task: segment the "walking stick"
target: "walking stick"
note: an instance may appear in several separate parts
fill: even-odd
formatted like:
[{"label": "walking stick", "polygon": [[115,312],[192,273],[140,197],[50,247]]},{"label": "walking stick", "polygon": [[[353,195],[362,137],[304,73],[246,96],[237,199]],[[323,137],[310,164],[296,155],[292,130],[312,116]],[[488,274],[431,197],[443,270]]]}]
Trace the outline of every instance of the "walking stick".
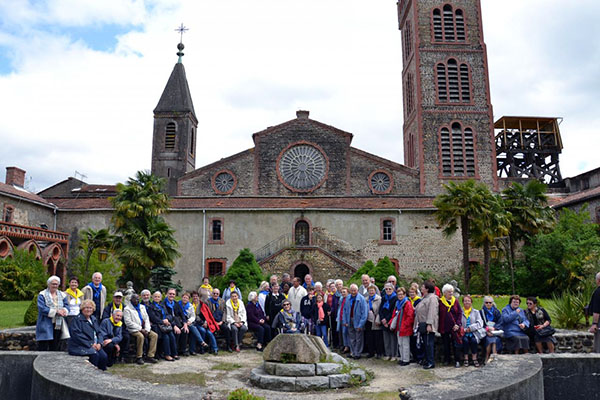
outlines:
[{"label": "walking stick", "polygon": [[332,340],[332,327],[331,314],[328,315],[329,321],[328,338],[328,342],[331,348],[332,345],[333,347]]}]

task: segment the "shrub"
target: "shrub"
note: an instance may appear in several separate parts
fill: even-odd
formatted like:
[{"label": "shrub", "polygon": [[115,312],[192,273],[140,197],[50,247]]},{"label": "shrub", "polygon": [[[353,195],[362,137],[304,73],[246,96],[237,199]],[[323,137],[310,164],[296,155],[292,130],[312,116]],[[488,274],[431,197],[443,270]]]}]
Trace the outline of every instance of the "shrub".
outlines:
[{"label": "shrub", "polygon": [[230,392],[227,398],[229,400],[262,400],[266,399],[264,397],[256,396],[250,393],[249,393],[247,389],[246,389],[239,388],[235,390],[231,392]]},{"label": "shrub", "polygon": [[108,259],[104,262],[99,261],[98,258],[97,250],[94,250],[90,258],[87,273],[85,272],[86,268],[86,262],[85,255],[81,254],[75,257],[71,261],[69,271],[69,276],[65,278],[68,279],[72,276],[76,276],[79,280],[80,284],[79,285],[80,289],[91,281],[92,276],[94,272],[99,272],[103,275],[102,285],[106,287],[109,298],[112,298],[112,294],[117,288],[117,281],[121,275],[121,266],[112,254],[109,253]]},{"label": "shrub", "polygon": [[387,256],[382,259],[380,259],[373,269],[372,268],[368,276],[375,278],[375,283],[381,290],[383,287],[387,281],[388,277],[394,275],[397,279],[395,268],[394,266]]},{"label": "shrub", "polygon": [[151,291],[153,292],[158,290],[164,293],[170,288],[175,288],[179,293],[182,289],[181,285],[177,284],[172,281],[172,278],[176,273],[172,267],[166,266],[156,266],[152,268],[150,273]]},{"label": "shrub", "polygon": [[566,291],[559,295],[553,294],[552,299],[552,304],[548,304],[548,308],[553,317],[553,325],[561,328],[570,329],[576,328],[579,322],[584,315],[584,308],[589,300],[589,297],[584,298],[585,293],[575,293],[570,291]]},{"label": "shrub", "polygon": [[235,280],[237,286],[241,290],[249,288],[257,288],[264,279],[263,273],[252,252],[247,248],[241,250],[239,256],[234,261],[223,278],[221,290],[224,290],[230,280]]},{"label": "shrub", "polygon": [[33,298],[26,311],[24,315],[24,324],[27,326],[36,325],[38,316],[37,299],[38,295],[36,294]]},{"label": "shrub", "polygon": [[48,277],[46,273],[45,268],[41,260],[37,260],[34,254],[23,250],[16,250],[13,257],[0,260],[0,300],[26,300],[37,294],[46,287],[46,281]]}]

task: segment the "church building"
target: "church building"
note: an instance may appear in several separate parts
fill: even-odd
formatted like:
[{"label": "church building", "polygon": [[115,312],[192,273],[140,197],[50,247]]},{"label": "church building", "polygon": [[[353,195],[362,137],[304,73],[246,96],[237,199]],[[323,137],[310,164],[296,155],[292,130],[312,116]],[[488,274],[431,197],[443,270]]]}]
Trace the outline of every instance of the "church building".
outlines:
[{"label": "church building", "polygon": [[[203,132],[197,132],[198,122],[182,61],[183,44],[179,44],[179,58],[154,111],[154,123],[151,172],[166,180],[171,202],[166,219],[175,230],[182,257],[176,261],[176,277],[185,289],[197,288],[202,277],[223,274],[243,248],[250,248],[265,272],[303,277],[310,272],[316,280],[350,277],[365,261],[389,256],[401,276],[414,277],[420,271],[439,273],[460,269],[462,259],[460,235],[446,239],[434,216],[433,200],[447,182],[474,179],[500,191],[511,177],[499,177],[497,154],[498,144],[493,118],[486,51],[479,0],[400,0],[397,5],[403,58],[403,126],[404,162],[385,159],[352,146],[353,134],[312,119],[308,110],[297,111],[295,117],[251,134],[255,147],[233,155],[223,154],[219,161],[196,168],[195,148],[202,145]],[[72,245],[81,229],[108,227],[112,211],[107,197],[114,193],[114,186],[88,185],[70,178],[38,194],[57,208],[57,229],[70,234]],[[560,136],[555,130],[553,149],[558,148]]]}]

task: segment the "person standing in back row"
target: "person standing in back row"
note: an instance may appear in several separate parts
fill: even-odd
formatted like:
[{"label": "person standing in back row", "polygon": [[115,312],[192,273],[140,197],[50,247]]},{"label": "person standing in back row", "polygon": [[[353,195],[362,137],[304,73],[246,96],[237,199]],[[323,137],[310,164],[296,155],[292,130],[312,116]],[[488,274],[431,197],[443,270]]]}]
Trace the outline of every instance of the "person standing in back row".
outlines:
[{"label": "person standing in back row", "polygon": [[592,333],[594,333],[594,345],[593,352],[600,353],[600,330],[598,329],[598,325],[600,322],[600,271],[596,275],[596,283],[597,287],[594,292],[591,299],[589,307],[592,315],[592,324],[589,330]]}]

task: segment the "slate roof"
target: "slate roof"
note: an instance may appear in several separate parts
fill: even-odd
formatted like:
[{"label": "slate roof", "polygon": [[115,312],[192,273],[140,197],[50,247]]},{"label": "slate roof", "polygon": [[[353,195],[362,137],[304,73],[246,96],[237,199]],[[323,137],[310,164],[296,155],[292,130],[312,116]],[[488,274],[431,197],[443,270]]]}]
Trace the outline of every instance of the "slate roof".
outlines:
[{"label": "slate roof", "polygon": [[[174,210],[197,209],[231,209],[235,210],[262,209],[303,209],[360,210],[434,210],[433,202],[434,197],[417,196],[412,197],[302,197],[176,197],[171,199],[170,208]],[[48,200],[57,205],[63,211],[71,210],[104,209],[110,209],[111,205],[107,198],[53,198]]]},{"label": "slate roof", "polygon": [[600,186],[597,187],[581,191],[577,193],[566,196],[562,198],[556,203],[551,205],[555,208],[559,208],[567,206],[573,204],[581,203],[586,201],[600,197]]},{"label": "slate roof", "polygon": [[191,112],[196,117],[183,63],[176,63],[158,103],[153,113],[168,112]]},{"label": "slate roof", "polygon": [[4,193],[10,195],[37,202],[45,204],[50,206],[49,202],[45,199],[38,195],[28,191],[26,189],[20,188],[0,182],[0,193]]}]

